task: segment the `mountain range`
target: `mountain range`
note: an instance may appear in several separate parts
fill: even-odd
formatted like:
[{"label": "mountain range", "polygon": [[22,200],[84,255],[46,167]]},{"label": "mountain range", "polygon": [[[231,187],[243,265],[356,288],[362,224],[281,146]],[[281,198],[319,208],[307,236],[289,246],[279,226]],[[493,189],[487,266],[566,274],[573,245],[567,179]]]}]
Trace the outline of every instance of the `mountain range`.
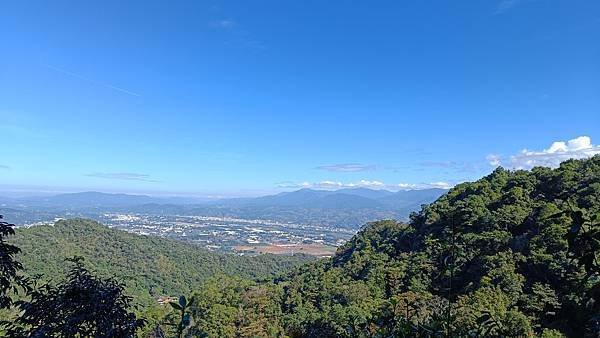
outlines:
[{"label": "mountain range", "polygon": [[424,203],[430,203],[447,190],[441,189],[409,190],[394,192],[386,190],[376,190],[364,188],[349,188],[332,191],[326,190],[302,189],[291,192],[283,192],[278,194],[251,198],[238,198],[211,200],[206,198],[186,197],[157,197],[145,195],[103,193],[94,191],[58,194],[52,196],[17,198],[1,197],[0,204],[7,206],[28,206],[78,208],[100,207],[105,208],[137,206],[151,204],[231,206],[231,207],[254,206],[281,206],[311,208],[382,208],[386,207],[403,208],[414,205],[418,206]]},{"label": "mountain range", "polygon": [[252,198],[229,199],[211,202],[210,204],[228,206],[262,206],[294,207],[311,208],[351,209],[360,208],[402,208],[413,207],[417,208],[422,204],[430,203],[447,191],[443,189],[410,190],[394,192],[386,190],[378,190],[363,188],[347,188],[332,191],[326,190],[302,189],[291,192],[285,192],[274,195]]},{"label": "mountain range", "polygon": [[82,216],[87,217],[94,217],[93,213],[110,211],[127,213],[168,214],[222,216],[257,219],[265,219],[306,224],[315,223],[338,226],[358,226],[370,221],[383,218],[406,219],[410,213],[419,209],[421,205],[433,202],[447,190],[441,189],[409,190],[396,192],[363,188],[350,188],[352,189],[326,190],[302,189],[295,191],[253,198],[236,198],[212,200],[190,197],[161,197],[142,195],[104,193],[100,192],[89,192],[67,193],[50,196],[18,198],[14,199],[4,198],[0,201],[0,210],[25,224],[30,217],[32,222],[42,220],[39,215],[49,215],[45,218]]},{"label": "mountain range", "polygon": [[155,203],[158,204],[172,204],[181,205],[202,203],[209,200],[204,198],[184,197],[159,197],[144,195],[113,193],[107,193],[92,191],[87,192],[65,193],[48,196],[36,196],[16,198],[7,198],[5,197],[0,199],[0,204],[11,205],[36,206],[47,207],[60,207],[76,209],[80,208],[103,207],[123,207]]}]

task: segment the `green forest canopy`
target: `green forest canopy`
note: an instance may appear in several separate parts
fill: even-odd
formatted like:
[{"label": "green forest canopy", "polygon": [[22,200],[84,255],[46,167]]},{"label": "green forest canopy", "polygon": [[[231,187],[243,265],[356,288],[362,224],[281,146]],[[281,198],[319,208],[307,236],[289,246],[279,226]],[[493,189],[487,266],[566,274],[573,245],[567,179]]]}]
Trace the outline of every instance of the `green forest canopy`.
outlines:
[{"label": "green forest canopy", "polygon": [[500,168],[476,182],[460,184],[436,201],[412,216],[409,225],[387,220],[368,224],[331,259],[308,264],[285,277],[270,283],[257,284],[243,279],[211,280],[198,290],[193,315],[197,322],[191,332],[207,333],[211,336],[272,336],[277,335],[321,337],[458,336],[490,336],[597,337],[600,333],[600,155],[587,160],[572,160],[565,162],[557,169],[535,168],[531,171],[508,171]]},{"label": "green forest canopy", "polygon": [[27,274],[31,276],[42,274],[44,280],[61,281],[70,267],[66,260],[75,256],[83,257],[86,266],[100,276],[113,277],[125,284],[127,292],[134,297],[136,302],[145,305],[156,303],[156,297],[163,295],[171,296],[189,292],[197,287],[204,280],[216,274],[228,274],[253,279],[269,278],[311,259],[303,255],[286,256],[264,255],[253,257],[246,257],[210,252],[198,246],[164,238],[137,235],[106,227],[94,221],[79,219],[57,221],[54,226],[40,226],[17,229],[15,237],[11,238],[11,243],[21,248],[22,252],[17,258],[23,265]]}]

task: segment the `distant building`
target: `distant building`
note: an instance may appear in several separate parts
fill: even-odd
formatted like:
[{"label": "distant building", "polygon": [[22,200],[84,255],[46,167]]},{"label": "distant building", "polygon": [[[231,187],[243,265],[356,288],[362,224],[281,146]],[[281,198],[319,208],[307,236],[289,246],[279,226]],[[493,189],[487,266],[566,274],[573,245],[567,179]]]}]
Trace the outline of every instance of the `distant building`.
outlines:
[{"label": "distant building", "polygon": [[157,303],[160,305],[165,305],[172,301],[177,301],[177,297],[165,296],[161,296],[157,298]]}]

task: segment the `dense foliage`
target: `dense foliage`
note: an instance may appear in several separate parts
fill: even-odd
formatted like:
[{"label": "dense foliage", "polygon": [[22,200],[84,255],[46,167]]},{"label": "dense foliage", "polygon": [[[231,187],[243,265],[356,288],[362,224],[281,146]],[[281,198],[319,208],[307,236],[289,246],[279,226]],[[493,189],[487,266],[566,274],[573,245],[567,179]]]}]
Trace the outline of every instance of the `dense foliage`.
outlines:
[{"label": "dense foliage", "polygon": [[238,278],[210,280],[195,294],[196,303],[193,307],[194,329],[214,337],[255,336],[328,337],[490,336],[599,337],[600,331],[600,155],[587,160],[569,160],[556,169],[536,168],[531,171],[508,171],[500,168],[479,181],[458,185],[439,199],[413,215],[409,224],[385,221],[368,224],[331,259],[310,264],[273,283],[258,284]]},{"label": "dense foliage", "polygon": [[74,265],[69,272],[65,281],[57,285],[46,284],[39,287],[33,287],[27,294],[27,298],[16,302],[19,314],[8,326],[7,336],[12,337],[134,337],[138,329],[143,327],[144,321],[137,318],[135,314],[129,310],[131,298],[124,294],[124,287],[118,282],[112,279],[102,279],[90,273],[84,266],[81,258],[75,258],[71,260]]},{"label": "dense foliage", "polygon": [[2,221],[3,216],[0,214],[0,309],[8,308],[12,302],[10,295],[11,293],[17,292],[17,286],[25,287],[26,285],[25,280],[17,273],[22,268],[22,264],[15,259],[15,256],[21,251],[18,247],[6,242],[7,237],[15,234],[14,225],[6,222]]},{"label": "dense foliage", "polygon": [[189,292],[194,289],[207,278],[217,273],[230,274],[252,279],[270,278],[311,258],[302,255],[286,256],[263,255],[255,257],[242,257],[231,254],[222,254],[210,252],[197,246],[163,238],[136,235],[107,227],[93,221],[77,219],[59,221],[53,226],[38,226],[25,229],[18,229],[10,242],[23,250],[18,259],[24,267],[26,274],[30,276],[41,274],[44,281],[60,282],[69,270],[66,260],[75,256],[83,257],[88,268],[99,276],[114,278],[126,284],[126,293],[134,298],[135,302],[143,305],[156,304],[156,297],[163,295],[175,295]]}]

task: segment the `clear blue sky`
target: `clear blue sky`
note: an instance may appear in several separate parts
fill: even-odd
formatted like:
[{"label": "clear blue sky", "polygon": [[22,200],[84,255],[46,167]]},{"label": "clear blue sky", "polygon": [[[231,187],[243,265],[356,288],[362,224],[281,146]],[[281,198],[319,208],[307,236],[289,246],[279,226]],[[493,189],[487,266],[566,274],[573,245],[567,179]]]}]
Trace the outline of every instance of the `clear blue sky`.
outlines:
[{"label": "clear blue sky", "polygon": [[[519,167],[565,157],[582,157],[599,152],[600,136],[600,2],[589,0],[357,1],[3,1],[0,7],[0,187],[52,187],[60,189],[236,195],[260,194],[311,186],[361,185],[373,187],[428,187],[475,179],[491,171],[496,164]],[[581,136],[587,137],[551,148],[553,142],[571,140]]]}]

